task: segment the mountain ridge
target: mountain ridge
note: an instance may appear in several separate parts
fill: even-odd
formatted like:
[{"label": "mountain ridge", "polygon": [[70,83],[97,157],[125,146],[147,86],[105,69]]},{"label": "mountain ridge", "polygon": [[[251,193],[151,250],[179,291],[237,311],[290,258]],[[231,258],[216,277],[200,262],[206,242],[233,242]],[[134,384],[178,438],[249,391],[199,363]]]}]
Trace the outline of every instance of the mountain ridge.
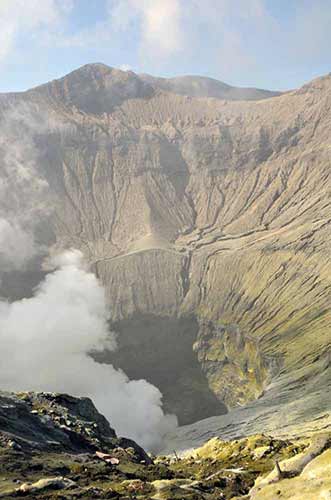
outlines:
[{"label": "mountain ridge", "polygon": [[[216,98],[224,100],[257,100],[274,97],[282,94],[286,92],[266,90],[252,87],[239,87],[228,84],[214,78],[196,75],[186,75],[167,78],[154,76],[144,73],[136,73],[130,70],[123,70],[100,63],[92,63],[81,66],[62,77],[53,79],[46,83],[38,85],[24,91],[11,93],[17,95],[27,92],[39,91],[49,86],[53,86],[65,80],[76,78],[88,78],[102,81],[113,74],[121,75],[123,79],[127,76],[140,81],[148,85],[154,89],[172,92],[193,97],[205,97]],[[12,94],[3,92],[0,95]]]}]

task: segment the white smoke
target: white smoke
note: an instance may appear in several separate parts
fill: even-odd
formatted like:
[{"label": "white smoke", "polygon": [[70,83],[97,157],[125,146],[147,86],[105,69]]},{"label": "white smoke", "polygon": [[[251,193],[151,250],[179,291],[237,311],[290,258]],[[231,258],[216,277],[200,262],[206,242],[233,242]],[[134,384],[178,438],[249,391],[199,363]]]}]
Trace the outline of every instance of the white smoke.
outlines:
[{"label": "white smoke", "polygon": [[10,222],[4,218],[0,218],[0,262],[4,265],[7,270],[9,268],[13,269],[22,267],[24,263],[36,253],[35,244],[33,236],[22,229],[16,221]]},{"label": "white smoke", "polygon": [[50,213],[51,205],[47,197],[49,187],[39,168],[39,152],[35,142],[35,137],[47,129],[45,114],[31,106],[22,103],[13,107],[8,107],[0,118],[1,133],[0,142],[0,270],[21,269],[25,263],[36,255],[45,253],[45,247],[35,239],[36,228],[45,221]]},{"label": "white smoke", "polygon": [[130,381],[122,371],[115,370],[113,366],[96,362],[89,354],[93,352],[116,348],[116,337],[109,333],[107,322],[108,316],[103,289],[94,275],[83,267],[81,252],[73,250],[61,255],[52,261],[56,268],[39,286],[32,298],[20,300],[11,304],[0,302],[0,388],[10,390],[35,390],[67,392],[76,395],[83,395],[91,397],[100,411],[107,417],[117,433],[134,439],[140,444],[150,450],[155,450],[161,445],[163,436],[177,425],[176,417],[164,414],[162,410],[162,396],[158,389],[144,380]]}]

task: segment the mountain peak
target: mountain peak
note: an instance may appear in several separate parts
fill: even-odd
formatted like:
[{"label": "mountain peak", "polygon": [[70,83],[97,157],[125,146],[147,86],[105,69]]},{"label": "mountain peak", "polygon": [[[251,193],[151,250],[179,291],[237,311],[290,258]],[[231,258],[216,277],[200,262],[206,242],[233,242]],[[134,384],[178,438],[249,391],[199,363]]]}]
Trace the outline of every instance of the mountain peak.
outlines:
[{"label": "mountain peak", "polygon": [[281,93],[259,89],[234,87],[225,83],[212,78],[190,75],[167,78],[156,77],[146,74],[137,74],[132,71],[125,71],[100,63],[89,63],[71,72],[63,77],[36,88],[31,91],[45,94],[52,99],[58,100],[65,105],[74,106],[83,112],[95,114],[110,113],[117,106],[130,99],[149,98],[156,92],[165,92],[192,97],[211,98],[226,100],[259,100],[276,96]]},{"label": "mountain peak", "polygon": [[102,63],[88,63],[76,69],[75,69],[68,74],[61,78],[66,78],[76,74],[79,75],[97,75],[101,77],[111,73],[112,72],[114,68],[110,66],[106,65]]},{"label": "mountain peak", "polygon": [[74,106],[84,112],[96,114],[109,113],[117,106],[126,100],[138,98],[148,98],[154,93],[153,88],[146,82],[142,80],[134,73],[110,67],[101,63],[93,63],[81,67],[61,78],[53,81],[32,90],[45,94],[53,99],[60,100],[66,105]]}]

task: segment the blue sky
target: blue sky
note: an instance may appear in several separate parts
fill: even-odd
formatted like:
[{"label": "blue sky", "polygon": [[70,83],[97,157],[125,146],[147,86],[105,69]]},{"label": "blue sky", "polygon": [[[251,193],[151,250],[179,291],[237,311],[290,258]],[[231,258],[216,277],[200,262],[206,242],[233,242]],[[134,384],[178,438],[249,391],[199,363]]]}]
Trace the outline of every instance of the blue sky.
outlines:
[{"label": "blue sky", "polygon": [[331,0],[0,0],[0,61],[1,71],[0,92],[23,90],[61,76],[86,63],[98,62],[139,72],[162,76],[171,76],[185,74],[197,74],[213,77],[234,85],[276,89],[285,89],[297,87],[317,76],[331,72],[331,59],[329,53],[331,42]]}]

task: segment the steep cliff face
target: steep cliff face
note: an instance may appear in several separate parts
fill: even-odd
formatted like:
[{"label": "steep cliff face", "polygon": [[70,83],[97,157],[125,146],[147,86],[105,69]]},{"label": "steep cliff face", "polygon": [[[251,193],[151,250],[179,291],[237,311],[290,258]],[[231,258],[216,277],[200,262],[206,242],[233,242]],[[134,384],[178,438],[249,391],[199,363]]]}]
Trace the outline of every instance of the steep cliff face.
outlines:
[{"label": "steep cliff face", "polygon": [[[127,370],[135,362],[135,376],[143,376],[162,387],[169,408],[175,410],[184,424],[195,420],[202,393],[205,397],[198,419],[223,413],[228,408],[241,408],[212,422],[216,430],[224,419],[235,419],[247,402],[251,417],[262,412],[261,421],[271,429],[277,427],[284,415],[295,425],[317,418],[325,424],[329,410],[331,321],[330,306],[330,258],[331,216],[330,192],[331,76],[320,78],[295,91],[260,100],[235,101],[204,97],[202,85],[196,98],[187,87],[158,85],[157,80],[97,65],[89,65],[62,79],[24,93],[0,96],[2,128],[12,110],[27,111],[46,116],[45,123],[35,136],[39,170],[49,183],[48,196],[54,206],[49,242],[57,247],[72,246],[82,250],[105,286],[113,322],[120,333],[117,363]],[[185,321],[194,323],[189,335],[181,335]],[[178,386],[169,374],[182,372],[183,377]],[[163,356],[164,344],[175,356]],[[149,318],[148,326],[144,326],[144,318]],[[185,395],[178,401],[178,391]]]}]

